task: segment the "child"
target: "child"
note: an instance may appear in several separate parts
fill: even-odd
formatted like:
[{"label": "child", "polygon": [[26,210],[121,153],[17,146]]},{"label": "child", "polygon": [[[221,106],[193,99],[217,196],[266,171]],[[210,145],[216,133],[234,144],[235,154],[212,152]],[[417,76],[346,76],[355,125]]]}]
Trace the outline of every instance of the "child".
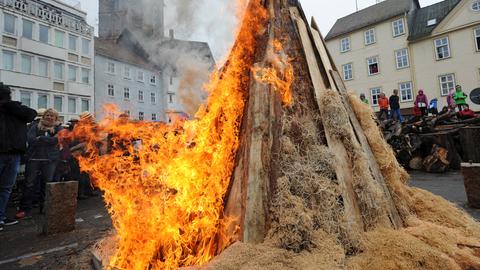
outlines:
[{"label": "child", "polygon": [[389,101],[386,97],[385,93],[381,93],[379,97],[378,103],[380,108],[380,110],[379,119],[382,120],[384,113],[385,115],[385,119],[388,119],[388,115],[389,115],[388,111],[389,107]]}]

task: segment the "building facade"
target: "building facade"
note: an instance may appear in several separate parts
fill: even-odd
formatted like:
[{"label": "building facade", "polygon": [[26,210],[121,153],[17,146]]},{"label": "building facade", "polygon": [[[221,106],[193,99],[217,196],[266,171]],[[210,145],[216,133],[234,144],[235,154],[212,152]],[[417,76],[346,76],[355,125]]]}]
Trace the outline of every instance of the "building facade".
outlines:
[{"label": "building facade", "polygon": [[[175,39],[173,29],[167,38],[164,34],[164,1],[143,0],[139,1],[117,0],[99,0],[99,37],[96,41],[95,53],[97,62],[95,75],[96,87],[95,92],[96,98],[95,107],[97,111],[97,118],[101,118],[105,115],[101,111],[104,104],[114,103],[122,110],[130,113],[132,118],[148,120],[155,119],[169,123],[178,118],[191,118],[205,98],[201,89],[205,81],[209,79],[208,75],[215,65],[211,51],[207,43]],[[145,76],[155,75],[155,84],[150,83],[151,77],[146,77],[144,83],[136,79],[126,80],[123,76],[125,66],[129,66],[136,72],[142,70]],[[107,72],[113,65],[121,67],[117,77],[112,77],[111,73]],[[155,98],[155,103],[149,102],[154,92],[158,94]],[[113,85],[115,96],[106,95],[111,89]],[[145,94],[145,102],[140,100],[141,94]]]},{"label": "building facade", "polygon": [[[411,113],[417,91],[422,89],[430,100],[437,98],[440,110],[446,103],[446,95],[457,85],[461,85],[468,95],[472,89],[480,87],[480,0],[445,0],[436,4],[422,8],[417,0],[387,0],[338,20],[326,37],[327,46],[345,82],[347,88],[358,93],[364,93],[372,105],[378,110],[378,97],[381,92],[391,95],[394,89],[398,89],[402,108],[407,113]],[[480,106],[470,103],[473,109],[478,110]]]},{"label": "building facade", "polygon": [[155,67],[148,60],[137,53],[140,49],[132,49],[132,46],[126,46],[121,36],[119,39],[113,40],[97,39],[95,46],[95,108],[97,119],[101,119],[106,116],[106,112],[103,107],[107,104],[115,104],[120,111],[129,114],[131,119],[149,121],[165,121],[164,87],[162,84],[161,75]]},{"label": "building facade", "polygon": [[0,0],[1,17],[0,26],[2,30],[0,76],[0,80],[13,89],[13,98],[34,109],[47,108],[54,108],[59,112],[63,121],[78,117],[84,111],[93,112],[94,92],[93,69],[94,65],[93,48],[93,28],[86,23],[86,12],[57,0],[43,0],[39,1],[25,0]]}]

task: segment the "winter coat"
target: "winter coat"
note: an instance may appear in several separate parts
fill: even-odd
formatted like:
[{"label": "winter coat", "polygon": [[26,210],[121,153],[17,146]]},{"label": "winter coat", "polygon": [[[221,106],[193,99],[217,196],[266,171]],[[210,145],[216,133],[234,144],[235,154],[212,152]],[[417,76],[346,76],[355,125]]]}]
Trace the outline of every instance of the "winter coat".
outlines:
[{"label": "winter coat", "polygon": [[379,102],[380,109],[387,109],[388,111],[389,105],[389,101],[386,97],[384,98],[379,97],[378,104]]},{"label": "winter coat", "polygon": [[425,104],[424,108],[427,108],[428,105],[428,103],[429,105],[427,96],[422,92],[424,91],[419,91],[419,93],[416,97],[416,99],[414,103],[415,106],[420,108],[423,106],[419,106],[419,103],[423,103]]},{"label": "winter coat", "polygon": [[399,109],[400,108],[399,97],[398,95],[393,95],[389,97],[390,108],[393,110]]},{"label": "winter coat", "polygon": [[459,105],[464,105],[466,104],[466,100],[468,97],[464,92],[460,90],[461,91],[457,91],[453,94],[453,98],[456,104]]},{"label": "winter coat", "polygon": [[59,160],[60,156],[60,152],[58,142],[58,137],[56,136],[62,128],[59,126],[55,127],[54,132],[39,130],[38,123],[31,126],[28,132],[28,141],[27,158],[29,159],[55,161]]},{"label": "winter coat", "polygon": [[23,105],[19,102],[11,101],[6,102],[0,102],[0,154],[22,154],[26,151],[27,133],[27,123],[33,121],[37,114],[35,110]]}]

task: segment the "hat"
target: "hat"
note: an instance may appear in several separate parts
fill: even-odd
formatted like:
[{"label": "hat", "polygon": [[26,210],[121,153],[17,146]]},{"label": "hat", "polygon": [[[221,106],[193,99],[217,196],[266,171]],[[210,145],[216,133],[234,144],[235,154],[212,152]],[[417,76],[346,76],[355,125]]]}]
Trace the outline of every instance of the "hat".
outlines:
[{"label": "hat", "polygon": [[9,86],[5,85],[4,84],[0,82],[0,96],[7,97],[9,97],[11,94],[11,90]]},{"label": "hat", "polygon": [[90,112],[86,111],[80,114],[80,121],[91,120],[93,120],[94,117],[93,116]]}]

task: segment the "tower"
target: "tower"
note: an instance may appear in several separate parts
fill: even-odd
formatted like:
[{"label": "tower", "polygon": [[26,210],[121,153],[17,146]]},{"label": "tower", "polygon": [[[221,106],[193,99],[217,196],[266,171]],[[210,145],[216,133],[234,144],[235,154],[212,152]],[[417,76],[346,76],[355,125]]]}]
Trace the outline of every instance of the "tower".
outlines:
[{"label": "tower", "polygon": [[126,29],[137,35],[141,35],[150,38],[164,38],[164,0],[141,0],[137,1],[127,0],[99,0],[99,38],[113,38],[117,37]]}]

